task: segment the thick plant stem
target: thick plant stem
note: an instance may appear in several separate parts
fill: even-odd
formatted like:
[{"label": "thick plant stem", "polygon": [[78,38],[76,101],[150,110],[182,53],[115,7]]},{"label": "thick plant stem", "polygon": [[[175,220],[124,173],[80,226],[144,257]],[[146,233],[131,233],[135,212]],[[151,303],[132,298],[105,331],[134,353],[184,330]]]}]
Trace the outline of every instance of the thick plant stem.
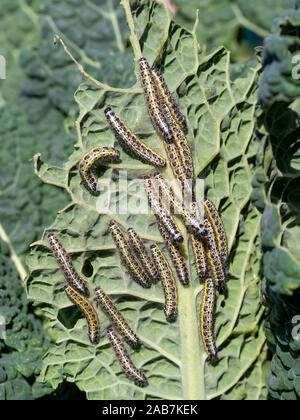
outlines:
[{"label": "thick plant stem", "polygon": [[202,400],[206,399],[205,393],[204,372],[204,364],[206,356],[201,352],[200,343],[200,339],[197,320],[198,317],[195,302],[195,295],[193,286],[188,287],[180,286],[179,297],[179,318],[181,342],[181,372],[182,380],[183,400]]},{"label": "thick plant stem", "polygon": [[[199,342],[201,342],[198,325],[199,311],[197,311],[196,302],[197,295],[194,282],[190,278],[190,286],[183,286],[180,282],[178,285],[179,293],[178,314],[180,333],[181,363],[182,391],[184,400],[206,400],[204,377],[204,367],[206,355]],[[182,222],[178,219],[178,224],[181,230],[184,234],[184,246],[186,254],[189,258],[188,249],[188,237],[186,229]],[[165,175],[169,180],[174,179],[171,167],[168,165]],[[181,192],[178,184],[178,189],[174,188],[176,194],[180,196]]]}]

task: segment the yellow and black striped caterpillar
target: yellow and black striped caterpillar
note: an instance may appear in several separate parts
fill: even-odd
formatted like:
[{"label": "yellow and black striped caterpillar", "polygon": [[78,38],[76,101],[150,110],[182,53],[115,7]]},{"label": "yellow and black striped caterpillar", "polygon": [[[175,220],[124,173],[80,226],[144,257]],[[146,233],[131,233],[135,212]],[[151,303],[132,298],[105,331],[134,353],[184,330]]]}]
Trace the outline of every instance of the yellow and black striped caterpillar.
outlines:
[{"label": "yellow and black striped caterpillar", "polygon": [[138,64],[141,82],[144,91],[144,95],[148,110],[151,118],[154,125],[160,132],[165,139],[172,142],[173,137],[172,133],[166,120],[165,116],[162,111],[160,105],[159,97],[150,66],[146,58],[143,57],[138,60]]},{"label": "yellow and black striped caterpillar", "polygon": [[178,244],[173,242],[172,241],[167,231],[158,218],[157,221],[158,227],[168,249],[169,254],[172,261],[178,277],[179,281],[184,285],[189,285],[189,274],[186,262]]},{"label": "yellow and black striped caterpillar", "polygon": [[215,285],[213,279],[209,277],[205,278],[205,283],[203,293],[201,310],[200,315],[200,324],[201,334],[204,346],[207,353],[210,359],[214,359],[217,355],[217,350],[215,342],[214,329],[214,322],[215,312],[216,298]]},{"label": "yellow and black striped caterpillar", "polygon": [[146,248],[142,239],[138,234],[132,227],[127,230],[129,241],[136,255],[143,267],[154,282],[157,279],[158,275],[157,270]]},{"label": "yellow and black striped caterpillar", "polygon": [[[190,238],[194,257],[196,269],[199,278],[202,279],[206,276],[206,269],[207,263],[206,265],[205,243],[205,239],[196,235],[192,232],[191,234],[190,232]],[[200,219],[200,213],[197,202],[192,202],[191,207],[192,214],[199,219]]]},{"label": "yellow and black striped caterpillar", "polygon": [[[189,145],[185,136],[186,128],[186,120],[184,116],[180,111],[166,83],[162,74],[158,69],[152,68],[152,76],[155,83],[160,103],[160,107],[166,120],[173,137],[174,145],[176,148],[165,145],[173,172],[177,179],[179,179],[181,183],[185,183],[185,179],[188,179],[192,184],[194,178],[193,161]],[[170,142],[170,137],[165,137],[166,142]],[[179,161],[177,154],[182,158]]]},{"label": "yellow and black striped caterpillar", "polygon": [[101,163],[119,161],[120,155],[119,151],[118,151],[112,147],[104,146],[100,146],[98,147],[94,147],[84,154],[79,162],[78,167],[80,175],[85,186],[92,194],[95,194],[97,190],[97,183],[98,181],[95,170],[96,166]]},{"label": "yellow and black striped caterpillar", "polygon": [[206,273],[206,261],[205,248],[204,239],[198,237],[192,233],[191,232],[190,236],[193,252],[195,263],[197,273],[199,278],[202,279],[205,277]]},{"label": "yellow and black striped caterpillar", "polygon": [[147,175],[144,178],[144,185],[148,199],[149,204],[152,210],[165,227],[174,242],[183,242],[183,237],[181,233],[177,224],[166,207],[165,207],[163,202],[160,198],[158,192],[155,188],[152,181],[151,176]]},{"label": "yellow and black striped caterpillar", "polygon": [[143,387],[147,385],[147,380],[142,370],[137,368],[132,361],[126,349],[124,344],[119,337],[115,331],[112,327],[107,329],[107,336],[112,346],[116,356],[124,372],[128,378],[134,381],[137,386]]},{"label": "yellow and black striped caterpillar", "polygon": [[86,281],[78,274],[73,265],[70,257],[55,234],[50,232],[47,237],[51,248],[54,255],[63,273],[65,278],[70,286],[75,289],[82,294],[89,297],[89,290]]},{"label": "yellow and black striped caterpillar", "polygon": [[171,168],[174,175],[179,181],[181,185],[183,196],[186,202],[193,200],[193,179],[188,179],[186,173],[179,150],[176,144],[171,142],[164,141],[164,145]]},{"label": "yellow and black striped caterpillar", "polygon": [[206,234],[204,241],[205,253],[207,260],[207,269],[209,270],[212,277],[218,290],[224,289],[225,285],[225,274],[220,255],[218,250],[214,232],[209,220],[205,218]]},{"label": "yellow and black striped caterpillar", "polygon": [[177,288],[175,280],[174,275],[168,261],[162,252],[157,244],[152,244],[150,248],[154,260],[161,280],[164,291],[165,299],[164,311],[167,321],[173,321],[177,318],[178,301],[178,297]]},{"label": "yellow and black striped caterpillar", "polygon": [[99,303],[103,311],[108,317],[114,326],[127,342],[134,347],[137,347],[140,343],[138,338],[118,309],[107,294],[99,287],[94,289],[97,302]]},{"label": "yellow and black striped caterpillar", "polygon": [[186,174],[186,178],[193,180],[194,178],[194,173],[192,156],[191,152],[190,147],[184,133],[181,129],[178,123],[170,111],[166,103],[162,102],[161,107],[162,111],[165,117],[173,136],[174,142],[177,146],[182,159]]},{"label": "yellow and black striped caterpillar", "polygon": [[159,95],[162,103],[163,101],[168,107],[173,117],[177,122],[183,132],[186,132],[187,127],[186,124],[186,119],[184,115],[180,111],[178,106],[175,101],[173,96],[170,91],[160,70],[156,68],[152,67],[152,73],[157,89]]},{"label": "yellow and black striped caterpillar", "polygon": [[226,268],[227,259],[228,253],[227,239],[226,234],[222,220],[214,204],[210,200],[206,198],[203,202],[206,217],[210,222],[210,223],[213,228],[217,244],[218,249],[224,269]]},{"label": "yellow and black striped caterpillar", "polygon": [[81,310],[84,315],[86,319],[88,324],[89,338],[92,343],[97,343],[99,339],[100,335],[100,325],[99,321],[98,316],[93,306],[89,300],[68,284],[64,289],[70,300],[77,305],[77,307]]},{"label": "yellow and black striped caterpillar", "polygon": [[158,172],[154,172],[154,180],[153,185],[154,183],[155,188],[159,189],[160,193],[160,197],[162,197],[162,201],[166,202],[170,205],[171,211],[173,208],[173,211],[180,215],[184,222],[186,227],[200,235],[205,235],[205,227],[203,222],[192,215],[192,214],[179,199],[174,193],[173,190],[163,176]]},{"label": "yellow and black striped caterpillar", "polygon": [[124,148],[144,163],[156,166],[157,167],[164,167],[166,164],[166,160],[143,142],[139,139],[137,135],[129,128],[121,118],[112,111],[111,107],[107,107],[104,112],[109,123],[112,128],[116,134],[119,141]]},{"label": "yellow and black striped caterpillar", "polygon": [[143,287],[148,289],[151,285],[151,280],[147,273],[143,268],[139,261],[136,257],[131,250],[128,240],[118,224],[113,219],[109,224],[109,229],[118,250],[122,263],[125,265],[134,281],[135,281]]}]

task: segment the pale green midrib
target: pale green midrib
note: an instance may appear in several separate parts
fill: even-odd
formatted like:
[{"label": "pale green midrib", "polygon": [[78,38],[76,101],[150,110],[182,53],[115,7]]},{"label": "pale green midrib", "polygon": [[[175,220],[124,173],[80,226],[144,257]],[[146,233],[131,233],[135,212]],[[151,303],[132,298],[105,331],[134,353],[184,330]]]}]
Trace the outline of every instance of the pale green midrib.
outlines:
[{"label": "pale green midrib", "polygon": [[192,286],[186,287],[179,285],[179,320],[181,343],[181,359],[182,363],[181,368],[182,383],[183,399],[188,400],[202,400],[206,399],[205,393],[204,372],[204,362],[205,358],[202,357],[200,346],[200,340],[198,328],[194,291]]},{"label": "pale green midrib", "polygon": [[[181,367],[183,400],[202,400],[206,399],[205,392],[204,371],[204,367],[206,356],[201,350],[200,343],[200,338],[197,319],[196,296],[193,284],[190,277],[190,285],[186,287],[182,286],[180,282],[177,282],[178,288],[178,317],[180,333]],[[189,256],[188,249],[188,237],[186,228],[180,219],[177,220],[180,229],[184,237],[184,246],[187,256]],[[169,164],[165,172],[167,179],[174,179],[173,173]],[[176,194],[180,196],[181,192],[178,184],[178,189],[174,188]],[[190,267],[189,260],[187,265]]]}]

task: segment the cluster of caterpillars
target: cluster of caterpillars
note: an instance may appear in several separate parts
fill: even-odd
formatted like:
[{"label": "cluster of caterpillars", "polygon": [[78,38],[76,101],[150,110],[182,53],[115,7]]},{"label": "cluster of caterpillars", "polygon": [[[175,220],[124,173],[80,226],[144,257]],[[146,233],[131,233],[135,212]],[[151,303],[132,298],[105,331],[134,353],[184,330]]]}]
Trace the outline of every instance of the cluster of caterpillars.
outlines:
[{"label": "cluster of caterpillars", "polygon": [[[136,334],[115,304],[107,294],[99,286],[94,289],[94,296],[101,309],[110,321],[111,325],[106,332],[107,337],[112,345],[118,360],[125,374],[139,386],[143,386],[147,385],[147,380],[142,370],[135,366],[129,355],[127,350],[118,333],[122,336],[127,343],[134,348],[140,347],[140,341]],[[64,287],[65,292],[71,301],[81,310],[87,321],[88,327],[88,333],[91,343],[98,344],[100,337],[100,324],[97,312],[90,297],[89,289],[86,281],[77,272],[74,267],[70,256],[65,249],[56,235],[52,233],[48,235],[48,240],[52,251],[63,273],[67,283]]]},{"label": "cluster of caterpillars", "polygon": [[[214,329],[216,299],[218,292],[225,288],[227,258],[228,254],[226,234],[222,220],[214,204],[207,198],[203,198],[200,203],[196,203],[193,190],[194,174],[192,155],[186,135],[187,131],[186,118],[180,111],[160,71],[151,67],[145,58],[139,58],[138,63],[140,78],[148,111],[154,126],[162,139],[166,153],[167,160],[142,141],[113,110],[109,105],[104,112],[107,120],[121,146],[130,154],[144,163],[154,166],[157,171],[144,176],[144,186],[150,207],[155,215],[158,227],[177,275],[157,243],[151,244],[149,253],[141,236],[132,227],[125,232],[115,220],[110,221],[108,228],[118,250],[121,261],[132,279],[142,287],[149,288],[157,279],[161,281],[165,296],[164,313],[168,323],[176,320],[178,309],[178,288],[175,275],[184,287],[188,287],[191,282],[183,247],[184,237],[174,216],[180,217],[188,233],[199,279],[204,280],[204,284],[200,316],[200,329],[205,350],[211,359],[217,356]],[[98,286],[94,291],[95,298],[104,313],[110,320],[111,324],[106,333],[124,373],[139,386],[146,386],[147,380],[143,371],[134,365],[120,336],[134,349],[140,345],[139,339],[108,295]],[[100,326],[98,316],[89,297],[89,290],[86,282],[76,271],[69,256],[54,233],[47,236],[50,245],[67,281],[65,291],[69,298],[80,308],[87,320],[90,342],[97,343],[100,336]],[[97,165],[107,162],[119,162],[120,154],[116,148],[105,146],[91,148],[83,155],[78,165],[78,169],[84,185],[91,194],[97,194]],[[182,194],[181,199],[158,169],[164,169],[168,162],[175,178],[179,182]],[[202,206],[203,217],[198,205]]]}]

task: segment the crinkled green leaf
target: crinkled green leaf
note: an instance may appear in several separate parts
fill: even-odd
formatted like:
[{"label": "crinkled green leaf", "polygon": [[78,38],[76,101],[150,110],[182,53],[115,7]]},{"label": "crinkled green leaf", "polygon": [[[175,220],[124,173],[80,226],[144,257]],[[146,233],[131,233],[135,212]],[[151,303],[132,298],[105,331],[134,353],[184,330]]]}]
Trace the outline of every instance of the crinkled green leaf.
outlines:
[{"label": "crinkled green leaf", "polygon": [[298,316],[300,312],[299,296],[300,284],[299,214],[300,208],[299,179],[299,166],[300,162],[298,150],[299,136],[299,104],[298,95],[299,83],[293,76],[291,59],[298,47],[299,11],[285,11],[274,23],[273,28],[274,34],[266,40],[262,54],[264,70],[259,91],[259,99],[265,105],[258,122],[260,141],[260,145],[257,155],[257,167],[253,183],[252,199],[256,206],[263,212],[261,222],[261,242],[263,254],[263,269],[265,278],[262,287],[264,302],[271,310],[265,329],[268,345],[274,355],[267,378],[267,386],[271,397],[275,399],[292,400],[299,399],[300,390],[299,383],[298,361],[300,356],[300,320]]},{"label": "crinkled green leaf", "polygon": [[291,76],[296,64],[292,62],[294,55],[294,51],[299,49],[300,44],[298,39],[287,37],[281,37],[277,35],[271,35],[265,40],[262,58],[262,62],[264,67],[264,71],[259,91],[259,99],[260,103],[269,105],[276,101],[282,101],[289,102],[298,97],[300,90],[300,84],[299,79],[293,78]]},{"label": "crinkled green leaf", "polygon": [[[185,244],[193,283],[187,288],[179,287],[179,318],[171,327],[166,321],[162,309],[164,292],[158,283],[146,291],[132,281],[121,266],[113,241],[107,231],[107,224],[111,218],[116,218],[123,227],[133,226],[148,243],[154,241],[162,242],[152,214],[134,214],[132,203],[146,205],[144,193],[140,194],[134,182],[149,171],[149,167],[121,152],[121,163],[107,166],[99,181],[103,187],[113,185],[110,203],[111,214],[99,212],[99,207],[105,200],[105,190],[97,197],[91,196],[81,184],[76,165],[83,152],[96,145],[117,145],[113,134],[106,123],[103,110],[110,103],[129,125],[160,153],[164,154],[163,146],[150,122],[139,82],[118,89],[105,84],[82,83],[74,95],[79,108],[80,135],[74,152],[62,168],[54,167],[44,162],[38,154],[35,158],[35,168],[41,179],[66,189],[70,196],[70,204],[57,215],[55,222],[45,232],[55,230],[72,258],[75,268],[83,274],[91,287],[100,285],[116,302],[124,315],[136,330],[143,343],[139,352],[130,351],[134,362],[145,371],[149,381],[149,387],[140,390],[122,373],[104,333],[109,321],[99,312],[102,334],[99,345],[91,345],[87,336],[86,323],[76,308],[71,305],[63,290],[64,279],[48,247],[45,235],[34,246],[27,260],[30,273],[26,283],[29,298],[42,306],[43,313],[47,318],[50,332],[55,342],[44,357],[40,379],[56,388],[64,379],[74,383],[92,399],[139,399],[150,398],[175,399],[230,398],[231,394],[238,399],[264,396],[262,349],[265,339],[262,329],[263,311],[259,298],[260,265],[259,234],[260,214],[250,204],[251,182],[253,176],[256,145],[254,122],[259,66],[249,69],[246,76],[230,81],[229,52],[220,47],[207,56],[199,56],[196,32],[190,32],[172,21],[166,8],[153,2],[132,2],[135,31],[131,33],[133,48],[138,59],[138,41],[134,38],[136,32],[143,53],[150,62],[162,66],[169,88],[175,92],[182,111],[187,117],[189,130],[188,138],[192,149],[196,175],[199,180],[197,194],[201,194],[202,179],[204,179],[206,194],[220,209],[228,236],[231,255],[227,294],[219,296],[216,317],[217,344],[219,348],[219,361],[214,365],[207,362],[199,331],[199,312],[202,288],[196,276],[191,249]],[[123,205],[123,213],[114,214],[113,197],[118,206]],[[122,185],[125,170],[129,181],[135,181],[125,189]],[[124,192],[128,193],[132,205],[124,208]],[[172,175],[169,167],[163,174],[171,181]],[[261,379],[254,385],[253,377],[257,375]],[[128,9],[128,1],[122,2]]]},{"label": "crinkled green leaf", "polygon": [[241,381],[232,389],[227,393],[222,396],[222,399],[227,400],[240,400],[244,399],[253,400],[266,400],[267,396],[267,391],[265,385],[266,372],[270,364],[266,359],[267,353],[264,351],[259,358],[256,363],[252,367],[246,374],[242,381]]}]

